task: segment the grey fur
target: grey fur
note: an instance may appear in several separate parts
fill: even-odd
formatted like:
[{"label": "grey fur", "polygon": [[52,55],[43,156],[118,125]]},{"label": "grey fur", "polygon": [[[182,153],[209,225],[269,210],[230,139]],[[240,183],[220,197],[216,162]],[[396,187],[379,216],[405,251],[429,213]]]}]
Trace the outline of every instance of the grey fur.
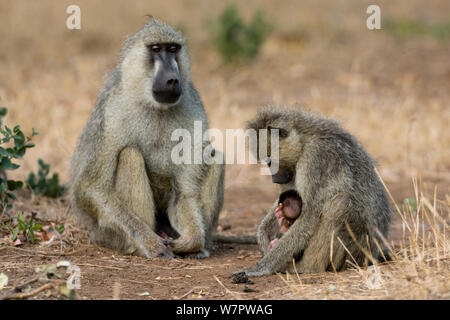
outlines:
[{"label": "grey fur", "polygon": [[[301,273],[312,273],[335,269],[342,270],[348,266],[346,260],[360,264],[364,264],[367,258],[359,246],[361,246],[376,259],[380,256],[375,240],[381,245],[382,241],[375,228],[386,238],[388,232],[391,213],[389,202],[383,187],[374,169],[374,163],[358,141],[354,137],[339,126],[337,122],[306,112],[297,107],[285,108],[273,105],[261,109],[256,117],[246,125],[257,130],[272,127],[286,129],[289,136],[280,139],[279,158],[279,166],[290,169],[296,174],[290,183],[279,185],[280,194],[289,189],[297,190],[303,201],[302,213],[290,228],[268,252],[268,243],[275,238],[278,230],[274,211],[279,203],[275,203],[257,229],[257,240],[264,257],[255,265],[243,271],[250,276],[259,276],[292,269],[292,259],[302,256],[296,263],[296,270]],[[356,239],[356,244],[346,226],[350,228]],[[349,255],[337,238],[339,238],[353,257]],[[333,242],[332,259],[329,252]]]},{"label": "grey fur", "polygon": [[[208,129],[208,121],[200,98],[190,79],[189,58],[181,35],[157,19],[152,19],[143,29],[129,37],[125,42],[120,62],[110,74],[98,98],[93,111],[81,135],[71,163],[71,202],[74,215],[88,227],[93,241],[127,253],[133,253],[149,257],[161,256],[172,257],[173,253],[192,254],[199,257],[206,257],[218,222],[218,216],[223,204],[223,185],[224,165],[189,164],[175,165],[171,159],[172,148],[179,142],[170,140],[173,130],[180,128],[187,129],[193,137],[194,121],[201,121],[204,131]],[[182,47],[176,56],[182,82],[183,93],[178,104],[170,106],[158,103],[152,98],[151,87],[155,68],[149,63],[147,45],[155,43],[172,43],[173,41]],[[157,231],[167,232],[176,239],[167,247]],[[222,155],[216,151],[216,156]]]}]

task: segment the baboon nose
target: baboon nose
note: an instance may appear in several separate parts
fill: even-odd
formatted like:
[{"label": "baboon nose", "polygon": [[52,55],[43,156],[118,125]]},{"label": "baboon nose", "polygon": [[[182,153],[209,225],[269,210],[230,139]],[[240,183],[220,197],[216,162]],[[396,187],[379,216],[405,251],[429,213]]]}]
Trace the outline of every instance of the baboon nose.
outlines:
[{"label": "baboon nose", "polygon": [[167,82],[167,86],[169,87],[173,87],[177,86],[179,82],[178,79],[169,79]]},{"label": "baboon nose", "polygon": [[152,89],[155,100],[161,103],[172,103],[176,102],[179,98],[181,94],[182,90],[180,80],[176,76],[172,75],[168,75],[167,77],[162,77],[156,80],[155,81]]}]

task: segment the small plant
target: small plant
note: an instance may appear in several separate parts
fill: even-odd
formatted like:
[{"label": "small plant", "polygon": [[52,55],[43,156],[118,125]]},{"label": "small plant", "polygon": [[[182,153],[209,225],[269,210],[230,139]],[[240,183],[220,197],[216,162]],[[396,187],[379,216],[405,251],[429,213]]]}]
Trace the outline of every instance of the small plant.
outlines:
[{"label": "small plant", "polygon": [[271,26],[266,20],[263,13],[260,9],[254,13],[252,19],[249,24],[245,24],[242,20],[237,9],[234,5],[229,5],[224,10],[215,26],[213,26],[213,41],[224,62],[230,62],[238,60],[249,60],[255,57],[259,52],[261,46],[271,30]]},{"label": "small plant", "polygon": [[12,240],[15,241],[17,240],[20,232],[21,231],[25,240],[30,242],[33,243],[35,242],[35,236],[34,232],[37,231],[41,231],[42,229],[42,225],[40,224],[36,224],[33,220],[33,216],[30,216],[28,223],[26,223],[22,212],[20,212],[18,217],[17,220],[17,226],[13,229]]},{"label": "small plant", "polygon": [[59,237],[65,232],[65,227],[63,223],[59,224],[59,225],[53,222],[45,225],[45,226],[35,221],[35,213],[31,213],[30,217],[27,222],[23,212],[19,212],[19,214],[16,219],[11,218],[0,225],[0,230],[9,234],[14,246],[22,245],[24,241],[35,243],[36,239],[48,241],[55,237]]},{"label": "small plant", "polygon": [[63,196],[67,188],[63,185],[59,185],[59,175],[54,172],[50,179],[48,177],[50,170],[50,165],[45,163],[42,159],[39,159],[38,162],[39,167],[37,175],[34,173],[30,173],[27,181],[27,186],[32,190],[38,195],[42,195],[48,197],[55,198]]},{"label": "small plant", "polygon": [[[23,181],[8,180],[6,172],[9,170],[17,170],[20,166],[12,161],[15,159],[21,159],[25,154],[27,149],[35,146],[34,143],[30,143],[31,137],[26,137],[18,124],[11,130],[7,125],[3,126],[3,118],[7,113],[7,108],[0,108],[0,214],[12,208],[12,201],[16,200],[15,195],[11,192],[21,189],[23,185]],[[39,134],[33,130],[32,136]]]}]

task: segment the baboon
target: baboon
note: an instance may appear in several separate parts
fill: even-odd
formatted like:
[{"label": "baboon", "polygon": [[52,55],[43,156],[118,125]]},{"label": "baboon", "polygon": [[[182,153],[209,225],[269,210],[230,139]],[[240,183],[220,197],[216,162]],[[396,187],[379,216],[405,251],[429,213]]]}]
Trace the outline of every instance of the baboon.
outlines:
[{"label": "baboon", "polygon": [[269,153],[268,167],[273,166],[273,162],[277,161],[278,172],[273,172],[272,180],[279,184],[280,193],[289,190],[295,190],[301,195],[302,203],[301,213],[289,229],[273,246],[269,252],[269,244],[277,235],[277,219],[274,212],[278,206],[278,201],[273,205],[257,229],[258,244],[264,256],[257,264],[243,271],[249,276],[260,276],[286,270],[291,271],[295,267],[298,273],[315,273],[333,270],[342,270],[348,266],[346,260],[356,264],[365,264],[367,255],[372,260],[380,257],[381,235],[386,237],[388,232],[391,212],[389,203],[381,182],[376,174],[373,161],[357,140],[334,121],[308,113],[297,107],[283,108],[276,106],[267,106],[259,111],[255,119],[247,123],[248,128],[256,129],[279,128],[279,160],[270,158],[270,150],[272,146],[268,145]]},{"label": "baboon", "polygon": [[[171,141],[171,134],[176,129],[186,129],[193,137],[194,121],[201,121],[203,131],[208,130],[208,121],[200,98],[191,80],[189,58],[183,37],[171,27],[153,17],[140,31],[128,37],[122,49],[120,62],[110,74],[97,100],[92,113],[81,135],[71,162],[71,204],[75,216],[88,227],[92,241],[125,253],[141,255],[150,258],[159,256],[171,258],[174,254],[187,255],[201,258],[207,256],[218,221],[218,216],[223,204],[223,189],[224,167],[219,161],[213,164],[174,164],[171,159],[171,151],[178,141]],[[211,156],[220,159],[222,153],[213,151]],[[158,235],[174,238],[174,241],[166,241]],[[204,141],[203,149],[210,141]]]},{"label": "baboon", "polygon": [[282,193],[279,198],[278,202],[278,206],[274,212],[277,220],[279,231],[279,236],[271,241],[269,245],[269,251],[272,247],[278,241],[280,237],[286,233],[295,221],[299,216],[301,212],[302,204],[301,198],[295,190],[289,190]]}]

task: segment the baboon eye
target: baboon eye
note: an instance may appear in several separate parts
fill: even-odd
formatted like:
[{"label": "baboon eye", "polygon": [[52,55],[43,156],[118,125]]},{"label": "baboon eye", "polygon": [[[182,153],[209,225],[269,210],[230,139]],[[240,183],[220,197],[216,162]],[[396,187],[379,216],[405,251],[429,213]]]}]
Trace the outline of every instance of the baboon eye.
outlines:
[{"label": "baboon eye", "polygon": [[161,48],[159,45],[151,45],[150,48],[153,52],[157,53],[160,52]]},{"label": "baboon eye", "polygon": [[171,45],[168,49],[169,52],[171,53],[175,53],[179,50],[179,46],[175,45]]}]

